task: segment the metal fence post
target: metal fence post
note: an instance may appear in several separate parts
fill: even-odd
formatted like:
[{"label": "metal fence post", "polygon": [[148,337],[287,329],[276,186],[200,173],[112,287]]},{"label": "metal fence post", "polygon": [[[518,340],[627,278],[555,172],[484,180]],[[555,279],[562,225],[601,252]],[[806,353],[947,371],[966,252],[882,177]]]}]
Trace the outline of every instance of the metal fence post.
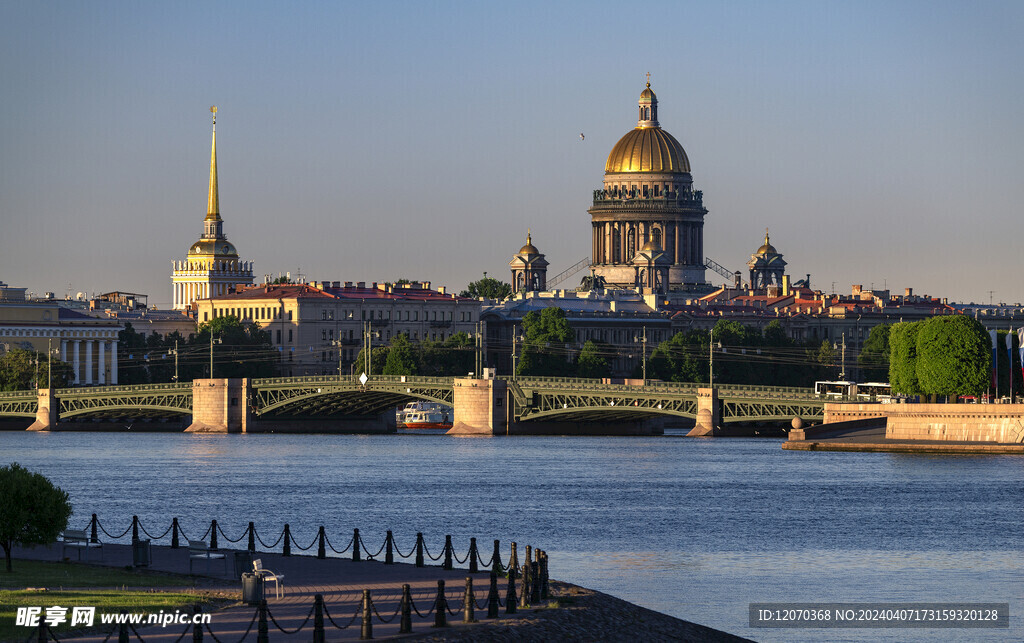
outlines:
[{"label": "metal fence post", "polygon": [[423,537],[423,535],[420,531],[417,535],[416,546],[415,566],[420,568],[424,567]]},{"label": "metal fence post", "polygon": [[256,552],[255,537],[255,531],[254,522],[250,521],[248,524],[248,539],[247,548],[249,552]]},{"label": "metal fence post", "polygon": [[476,539],[475,537],[471,537],[470,541],[469,562],[469,571],[472,573],[478,573],[478,553]]},{"label": "metal fence post", "polygon": [[318,537],[318,542],[317,559],[326,559],[326,541],[325,528],[322,524],[319,528]]},{"label": "metal fence post", "polygon": [[217,523],[216,519],[211,520],[210,535],[210,544],[209,546],[211,550],[215,550],[218,548],[217,537]]},{"label": "metal fence post", "polygon": [[490,574],[490,583],[488,595],[488,608],[487,619],[498,618],[499,612],[499,594],[497,584],[497,573],[493,571]]},{"label": "metal fence post", "polygon": [[445,580],[438,580],[437,596],[435,600],[435,620],[434,627],[447,627],[447,602],[445,596]]},{"label": "metal fence post", "polygon": [[446,535],[444,550],[444,554],[443,569],[448,570],[453,569],[452,555],[453,551],[451,537],[450,535]]},{"label": "metal fence post", "polygon": [[384,564],[394,564],[393,543],[393,535],[391,530],[388,530],[386,534],[386,548],[385,559]]},{"label": "metal fence post", "polygon": [[180,544],[179,539],[179,529],[178,518],[174,517],[172,520],[172,532],[171,549],[178,549]]},{"label": "metal fence post", "polygon": [[472,577],[466,577],[466,583],[463,603],[464,605],[464,610],[463,623],[471,623],[476,622],[474,611],[475,603],[474,605],[475,598],[473,590],[473,584]]},{"label": "metal fence post", "polygon": [[400,608],[401,616],[399,633],[412,633],[411,606],[411,588],[409,584],[403,584],[403,591]]},{"label": "metal fence post", "polygon": [[353,543],[352,562],[358,562],[361,560],[360,537],[358,528],[355,528],[353,535]]},{"label": "metal fence post", "polygon": [[370,590],[364,588],[363,593],[362,622],[360,640],[368,640],[373,639],[372,618]]},{"label": "metal fence post", "polygon": [[283,556],[291,556],[291,541],[290,526],[287,522],[284,526],[283,539],[284,542],[283,547]]},{"label": "metal fence post", "polygon": [[325,632],[323,614],[324,603],[322,594],[316,594],[314,606],[314,622],[313,643],[325,643]]}]

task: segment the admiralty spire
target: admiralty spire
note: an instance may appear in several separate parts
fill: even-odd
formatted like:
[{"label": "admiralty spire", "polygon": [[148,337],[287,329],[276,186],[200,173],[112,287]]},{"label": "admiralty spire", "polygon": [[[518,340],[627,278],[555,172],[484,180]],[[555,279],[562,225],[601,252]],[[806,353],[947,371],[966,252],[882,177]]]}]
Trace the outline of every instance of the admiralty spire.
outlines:
[{"label": "admiralty spire", "polygon": [[659,292],[706,288],[703,246],[703,223],[707,210],[703,207],[702,192],[694,190],[689,159],[680,143],[660,125],[658,118],[658,101],[648,82],[639,99],[637,125],[617,142],[607,158],[602,189],[594,191],[592,207],[588,211],[592,218],[592,273],[602,278],[607,287],[650,289]]},{"label": "admiralty spire", "polygon": [[197,299],[203,299],[226,294],[230,288],[238,284],[251,284],[253,280],[252,262],[240,261],[236,249],[228,240],[223,231],[223,222],[220,216],[217,171],[216,136],[216,117],[217,109],[214,105],[210,110],[213,120],[213,127],[207,212],[202,235],[189,249],[185,261],[172,261],[173,308],[177,310],[188,310]]}]

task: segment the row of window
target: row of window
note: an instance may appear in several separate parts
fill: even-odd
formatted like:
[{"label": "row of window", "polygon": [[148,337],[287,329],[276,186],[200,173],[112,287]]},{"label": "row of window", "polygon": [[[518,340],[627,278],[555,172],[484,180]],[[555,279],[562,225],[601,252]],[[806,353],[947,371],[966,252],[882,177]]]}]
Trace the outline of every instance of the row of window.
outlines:
[{"label": "row of window", "polygon": [[[234,316],[240,319],[248,319],[260,321],[270,321],[282,319],[282,309],[278,307],[226,307],[214,309],[214,317]],[[376,309],[376,317],[373,310],[361,310],[361,320],[391,320],[391,310]],[[424,311],[423,321],[453,321],[453,311]],[[395,321],[420,321],[419,311],[396,311]],[[321,320],[327,321],[334,320],[334,309],[321,309]],[[467,311],[461,311],[459,321],[466,322],[472,321],[472,313]],[[341,315],[344,320],[354,320],[354,310],[342,310]],[[293,321],[293,311],[288,310],[285,317],[289,321]],[[209,321],[208,313],[204,312],[202,321]]]},{"label": "row of window", "polygon": [[76,331],[58,330],[26,330],[0,329],[0,336],[19,337],[51,337],[55,338],[82,337],[87,337],[110,338],[116,337],[117,331],[105,330],[80,330]]}]

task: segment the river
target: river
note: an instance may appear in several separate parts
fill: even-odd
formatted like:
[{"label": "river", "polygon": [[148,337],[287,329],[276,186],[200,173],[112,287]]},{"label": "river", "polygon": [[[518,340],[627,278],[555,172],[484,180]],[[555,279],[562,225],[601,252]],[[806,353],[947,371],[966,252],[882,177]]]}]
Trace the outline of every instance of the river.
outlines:
[{"label": "river", "polygon": [[[762,641],[1000,641],[1024,639],[1020,616],[1024,605],[1024,459],[1014,456],[951,456],[783,451],[775,439],[686,439],[679,437],[541,437],[455,438],[435,433],[362,436],[316,435],[222,435],[0,432],[0,463],[16,462],[46,475],[69,492],[75,511],[72,526],[84,526],[93,511],[108,529],[122,531],[136,514],[148,529],[163,531],[176,515],[188,535],[203,531],[214,517],[232,538],[252,519],[261,535],[276,538],[287,521],[300,545],[313,540],[320,523],[339,549],[358,527],[373,552],[391,528],[403,552],[421,530],[434,554],[450,533],[460,554],[474,535],[486,560],[494,538],[539,546],[549,552],[552,577],[590,587],[675,616]],[[946,629],[754,629],[747,626],[749,602],[1010,602],[1010,630]]]}]

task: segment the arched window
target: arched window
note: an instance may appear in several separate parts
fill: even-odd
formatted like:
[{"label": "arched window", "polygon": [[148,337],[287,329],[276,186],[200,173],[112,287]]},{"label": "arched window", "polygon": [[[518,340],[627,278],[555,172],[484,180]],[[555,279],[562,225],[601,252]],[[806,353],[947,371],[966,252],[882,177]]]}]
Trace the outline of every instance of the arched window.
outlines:
[{"label": "arched window", "polygon": [[632,259],[636,252],[636,237],[634,228],[629,228],[627,235],[627,259]]},{"label": "arched window", "polygon": [[652,239],[659,247],[663,247],[662,242],[662,236],[660,228],[654,228],[652,231]]}]

